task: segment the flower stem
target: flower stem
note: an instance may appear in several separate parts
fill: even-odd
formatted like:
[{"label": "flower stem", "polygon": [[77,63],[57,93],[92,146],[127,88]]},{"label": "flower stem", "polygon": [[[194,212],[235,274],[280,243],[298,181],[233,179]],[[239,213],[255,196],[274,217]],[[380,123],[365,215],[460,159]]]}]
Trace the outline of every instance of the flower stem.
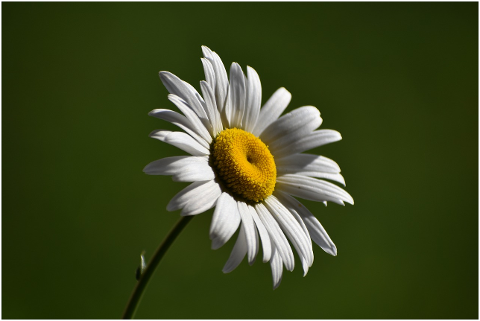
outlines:
[{"label": "flower stem", "polygon": [[185,216],[180,219],[160,245],[151,259],[144,272],[141,276],[135,287],[133,292],[128,302],[125,310],[122,317],[124,319],[132,319],[136,311],[136,310],[150,279],[164,255],[167,251],[170,246],[182,230],[193,217],[194,216]]}]

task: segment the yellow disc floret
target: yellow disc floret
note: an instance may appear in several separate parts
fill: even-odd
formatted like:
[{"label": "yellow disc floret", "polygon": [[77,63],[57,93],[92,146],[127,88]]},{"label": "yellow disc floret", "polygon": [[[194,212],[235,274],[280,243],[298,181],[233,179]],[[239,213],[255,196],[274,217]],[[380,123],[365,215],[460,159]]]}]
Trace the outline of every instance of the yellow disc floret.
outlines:
[{"label": "yellow disc floret", "polygon": [[271,195],[274,189],[276,180],[276,167],[273,157],[268,148],[261,140],[250,133],[240,129],[233,128],[223,130],[215,139],[213,145],[212,161],[217,173],[226,186],[232,193],[254,202],[258,202],[266,198]]}]

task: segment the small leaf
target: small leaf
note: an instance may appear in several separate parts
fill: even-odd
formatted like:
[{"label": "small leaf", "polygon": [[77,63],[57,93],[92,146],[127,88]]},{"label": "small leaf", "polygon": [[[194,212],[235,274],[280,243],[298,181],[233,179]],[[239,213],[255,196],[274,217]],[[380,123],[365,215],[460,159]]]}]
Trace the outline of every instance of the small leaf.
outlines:
[{"label": "small leaf", "polygon": [[139,280],[141,276],[144,272],[146,268],[146,264],[144,256],[145,252],[146,251],[142,251],[141,255],[140,256],[140,266],[137,268],[136,273],[136,280]]}]

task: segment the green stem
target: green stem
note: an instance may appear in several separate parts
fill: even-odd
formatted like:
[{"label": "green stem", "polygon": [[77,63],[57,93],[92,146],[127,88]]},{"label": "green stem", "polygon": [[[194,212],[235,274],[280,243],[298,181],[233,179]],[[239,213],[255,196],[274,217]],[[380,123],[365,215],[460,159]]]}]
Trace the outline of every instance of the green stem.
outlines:
[{"label": "green stem", "polygon": [[194,216],[185,216],[180,219],[157,249],[150,262],[147,266],[144,272],[141,276],[135,287],[133,292],[128,302],[125,310],[122,317],[124,319],[132,319],[136,311],[136,310],[150,279],[164,255],[167,251],[170,246],[182,230],[193,217]]}]

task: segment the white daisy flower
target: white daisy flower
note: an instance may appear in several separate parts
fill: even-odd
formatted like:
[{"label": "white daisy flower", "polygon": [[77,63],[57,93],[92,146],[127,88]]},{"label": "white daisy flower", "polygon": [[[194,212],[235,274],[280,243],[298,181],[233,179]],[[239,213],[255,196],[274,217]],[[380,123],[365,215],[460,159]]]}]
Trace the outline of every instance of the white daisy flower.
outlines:
[{"label": "white daisy flower", "polygon": [[341,134],[333,130],[316,130],[322,123],[319,110],[312,106],[301,107],[280,117],[291,100],[291,94],[284,88],[279,88],[261,108],[261,82],[254,68],[248,67],[246,77],[238,63],[232,63],[230,70],[230,80],[219,56],[204,45],[202,61],[206,80],[200,82],[202,96],[190,85],[171,73],[162,70],[159,77],[169,92],[169,100],[174,103],[181,113],[166,109],[155,109],[148,114],[172,123],[184,131],[157,130],[150,133],[151,137],[178,147],[191,155],[164,158],[150,163],[144,168],[144,172],[151,175],[171,175],[174,181],[193,183],[173,197],[167,206],[168,211],[181,210],[181,216],[197,215],[215,207],[210,230],[213,250],[224,245],[240,227],[238,237],[230,256],[223,269],[224,274],[233,271],[246,256],[250,265],[254,263],[261,244],[263,248],[263,262],[271,262],[274,289],[280,284],[284,267],[291,272],[294,268],[294,256],[289,241],[295,248],[301,261],[305,275],[314,261],[311,239],[326,252],[334,256],[338,253],[336,247],[316,217],[294,197],[326,203],[353,204],[353,198],[345,191],[328,180],[346,185],[337,163],[326,157],[303,153],[307,150],[341,140]]}]

